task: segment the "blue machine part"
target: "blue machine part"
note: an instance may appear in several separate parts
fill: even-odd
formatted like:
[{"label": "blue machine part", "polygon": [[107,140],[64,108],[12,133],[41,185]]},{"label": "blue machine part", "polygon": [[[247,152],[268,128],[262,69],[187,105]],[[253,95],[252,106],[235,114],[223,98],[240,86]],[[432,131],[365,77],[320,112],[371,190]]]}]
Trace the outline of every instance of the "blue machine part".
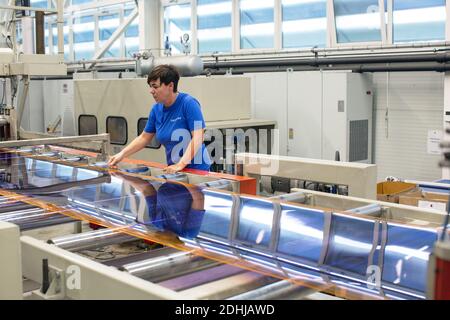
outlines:
[{"label": "blue machine part", "polygon": [[374,221],[361,218],[332,213],[329,241],[327,253],[325,260],[325,265],[342,270],[344,272],[352,272],[365,277],[368,265],[369,257],[373,247],[374,233]]},{"label": "blue machine part", "polygon": [[212,235],[227,240],[231,223],[231,216],[233,205],[233,198],[231,194],[220,193],[216,191],[208,190],[202,190],[204,197],[204,208],[205,212],[201,226],[200,234]]},{"label": "blue machine part", "polygon": [[269,201],[244,197],[240,197],[240,208],[238,216],[239,221],[236,239],[245,242],[246,245],[254,246],[255,245],[268,247],[272,232],[273,216],[274,212],[273,203]]},{"label": "blue machine part", "polygon": [[433,249],[434,244],[437,239],[437,233],[435,230],[423,229],[393,224],[388,224],[387,231],[387,241],[385,249],[382,280],[395,285],[425,293],[426,287],[427,269],[429,257]]},{"label": "blue machine part", "polygon": [[304,208],[288,205],[282,205],[281,210],[280,231],[277,252],[290,256],[294,258],[299,258],[317,264],[319,261],[323,244],[323,234],[325,215],[324,211],[314,209]]}]

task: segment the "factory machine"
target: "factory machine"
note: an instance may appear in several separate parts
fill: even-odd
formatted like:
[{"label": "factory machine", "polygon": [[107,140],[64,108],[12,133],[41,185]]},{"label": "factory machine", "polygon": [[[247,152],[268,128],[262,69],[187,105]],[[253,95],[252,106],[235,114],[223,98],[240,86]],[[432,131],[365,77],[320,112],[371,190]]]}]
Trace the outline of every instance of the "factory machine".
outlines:
[{"label": "factory machine", "polygon": [[[429,264],[433,259],[433,248],[438,238],[449,233],[441,228],[444,213],[435,210],[416,208],[352,196],[352,183],[347,184],[348,196],[294,188],[289,193],[265,197],[257,194],[257,164],[247,164],[243,159],[254,157],[250,154],[237,154],[239,164],[250,177],[190,171],[168,176],[163,174],[159,164],[129,159],[114,169],[106,169],[101,155],[62,146],[85,139],[92,143],[97,139],[104,146],[107,136],[94,136],[14,142],[1,145],[0,234],[1,261],[8,261],[0,275],[0,297],[35,299],[320,299],[424,299],[430,297]],[[77,231],[55,236],[30,236],[30,232],[69,223],[79,227]],[[370,166],[345,168],[344,162],[341,169],[362,179],[371,179],[374,168]],[[258,171],[263,175],[281,176],[272,162],[264,162],[272,171]],[[321,182],[341,186],[345,183],[334,175]],[[327,164],[319,163],[308,171],[323,171]],[[307,180],[317,179],[308,175]]]},{"label": "factory machine", "polygon": [[[276,153],[276,150],[272,150],[273,142],[276,138],[274,130],[276,126],[276,121],[264,119],[256,119],[251,117],[252,101],[251,77],[242,76],[228,76],[224,77],[214,76],[187,76],[180,78],[178,90],[190,94],[200,102],[206,124],[205,139],[205,145],[214,160],[211,171],[234,173],[234,152]],[[72,132],[67,131],[64,135],[85,135],[103,133],[109,133],[111,138],[112,153],[117,153],[142,132],[145,127],[152,106],[155,102],[151,94],[145,77],[121,79],[75,79],[73,87],[74,93],[73,113],[67,113],[63,120],[62,127],[75,128]],[[203,70],[202,60],[197,56],[182,56],[180,57],[160,58],[153,63],[158,64],[167,63],[177,65],[182,75],[197,75]],[[135,154],[132,158],[144,160],[151,159],[157,162],[165,162],[164,149],[155,137],[147,147]],[[142,75],[148,74],[149,68],[141,71]]]}]

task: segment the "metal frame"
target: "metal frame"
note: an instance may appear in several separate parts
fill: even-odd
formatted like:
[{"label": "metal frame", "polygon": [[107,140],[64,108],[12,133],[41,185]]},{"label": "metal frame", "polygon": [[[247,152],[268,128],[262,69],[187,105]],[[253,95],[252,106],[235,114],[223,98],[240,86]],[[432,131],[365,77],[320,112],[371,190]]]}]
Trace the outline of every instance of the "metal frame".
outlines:
[{"label": "metal frame", "polygon": [[31,140],[18,140],[6,141],[0,142],[0,148],[5,148],[27,146],[46,145],[50,145],[74,143],[80,143],[86,146],[92,147],[92,142],[100,142],[100,148],[98,148],[101,152],[100,158],[106,159],[106,157],[109,153],[109,145],[110,141],[109,134],[88,135],[82,136],[78,136],[56,137],[40,133],[36,133],[21,131],[19,135],[23,138],[28,138]]}]

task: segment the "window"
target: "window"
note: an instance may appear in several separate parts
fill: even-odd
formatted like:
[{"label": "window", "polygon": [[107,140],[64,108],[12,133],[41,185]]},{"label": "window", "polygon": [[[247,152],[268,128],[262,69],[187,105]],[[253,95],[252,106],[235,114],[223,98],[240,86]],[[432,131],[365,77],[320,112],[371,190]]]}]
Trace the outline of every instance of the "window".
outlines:
[{"label": "window", "polygon": [[78,119],[78,134],[81,135],[91,135],[98,134],[97,120],[96,116],[92,115],[80,115]]},{"label": "window", "polygon": [[308,1],[302,0],[282,0],[282,46],[283,48],[320,47],[325,47],[326,41],[327,18],[326,15],[326,0],[312,0]]},{"label": "window", "polygon": [[422,1],[412,0],[395,0],[393,3],[393,43],[402,42],[427,41],[432,41],[445,40],[446,5],[445,0],[426,0]]},{"label": "window", "polygon": [[127,142],[128,130],[127,126],[127,122],[125,118],[121,117],[109,116],[106,120],[106,132],[110,134],[110,144],[125,145]]},{"label": "window", "polygon": [[198,49],[198,53],[225,52],[230,52],[232,44],[232,28],[231,24],[232,2],[231,0],[197,0],[197,27]]},{"label": "window", "polygon": [[[130,24],[127,28],[125,32],[125,56],[130,57],[139,50],[139,29],[138,20],[139,22],[138,15]],[[130,15],[133,10],[134,9],[126,9],[124,12],[125,19]]]},{"label": "window", "polygon": [[362,42],[381,41],[381,28],[380,9],[378,4],[378,0],[334,0],[334,10],[336,22],[337,43]]},{"label": "window", "polygon": [[[138,120],[137,131],[137,136],[138,136],[143,132],[145,127],[148,120],[148,118],[141,118]],[[145,147],[147,148],[158,149],[162,146],[156,138],[156,135],[155,135],[152,140],[150,144]]]},{"label": "window", "polygon": [[90,3],[94,2],[96,0],[72,0],[71,3],[73,5],[87,4]]},{"label": "window", "polygon": [[31,7],[40,8],[47,8],[48,6],[48,1],[46,0],[30,0],[30,5]]},{"label": "window", "polygon": [[266,48],[272,48],[274,45],[274,0],[240,0],[239,4],[240,6],[240,45],[241,49]]},{"label": "window", "polygon": [[[98,24],[99,40],[99,47],[103,47],[106,41],[110,39],[111,35],[116,31],[120,24],[120,20],[119,13],[110,13],[112,14],[103,15],[99,16],[98,20],[99,20]],[[109,48],[104,54],[103,57],[120,57],[120,39],[117,39]]]},{"label": "window", "polygon": [[[69,41],[69,28],[67,24],[67,20],[65,20],[64,23],[63,31],[64,41],[64,59],[67,60],[69,59],[70,50]],[[58,37],[57,24],[58,23],[54,22],[51,25],[51,29],[53,49],[53,54],[57,54],[58,52]],[[47,36],[47,32],[46,30],[46,34]],[[46,45],[47,47],[47,43],[46,41]]]},{"label": "window", "polygon": [[182,36],[186,33],[191,35],[191,6],[188,2],[187,4],[174,5],[168,6],[164,8],[164,41],[168,41],[172,50],[172,54],[178,54],[183,53],[183,47],[180,41]]},{"label": "window", "polygon": [[75,57],[75,60],[87,59],[91,59],[93,57],[95,48],[94,35],[95,24],[93,15],[88,15],[75,18],[73,24],[73,41],[74,43],[73,48]]}]

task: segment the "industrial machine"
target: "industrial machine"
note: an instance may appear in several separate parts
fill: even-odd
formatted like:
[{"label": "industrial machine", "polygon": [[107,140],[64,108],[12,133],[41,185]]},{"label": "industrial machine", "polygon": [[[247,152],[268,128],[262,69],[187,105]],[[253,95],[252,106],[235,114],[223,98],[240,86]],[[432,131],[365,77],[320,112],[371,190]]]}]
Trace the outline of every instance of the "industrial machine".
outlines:
[{"label": "industrial machine", "polygon": [[[188,93],[195,97],[200,102],[206,124],[205,141],[213,162],[212,171],[224,171],[228,173],[234,173],[234,152],[254,152],[271,154],[276,121],[251,118],[251,78],[243,76],[211,77],[199,76],[197,77],[181,77],[179,84],[179,91]],[[151,107],[155,103],[151,95],[145,78],[133,78],[129,79],[82,79],[74,80],[74,107],[73,114],[63,118],[63,126],[75,128],[75,132],[65,132],[69,135],[79,135],[103,133],[110,133],[111,137],[112,152],[117,153],[142,132],[145,127]],[[155,137],[153,141],[149,146],[137,153],[132,157],[143,160],[150,159],[157,162],[165,162],[165,156],[164,149]],[[189,65],[190,57],[185,58],[185,65]]]},{"label": "industrial machine", "polygon": [[[158,165],[130,159],[116,169],[106,170],[95,154],[73,149],[51,146],[69,141],[46,141],[47,149],[39,147],[45,141],[36,141],[34,148],[19,146],[2,150],[2,178],[0,193],[0,238],[13,242],[18,248],[18,229],[6,223],[14,223],[23,232],[46,226],[85,221],[96,229],[44,239],[24,235],[20,237],[21,259],[14,255],[8,261],[30,282],[34,283],[34,290],[27,290],[26,299],[263,299],[286,298],[327,299],[336,297],[350,299],[424,299],[426,295],[428,262],[434,244],[442,232],[441,223],[444,214],[437,211],[308,190],[293,189],[289,194],[271,197],[256,196],[256,179],[214,173],[200,174],[194,171],[169,177],[162,175]],[[152,249],[130,252],[122,257],[100,248],[143,242]],[[22,286],[29,286],[11,276],[7,284],[16,286],[9,295],[16,297]],[[2,285],[0,295],[7,296],[9,291]],[[102,260],[97,253],[109,254],[109,258]],[[1,254],[11,256],[12,252],[7,250]]]},{"label": "industrial machine", "polygon": [[[63,1],[60,0],[56,1],[56,9],[50,8],[36,8],[15,6],[15,1],[6,1],[4,0],[0,2],[0,59],[2,66],[0,71],[0,75],[3,79],[3,85],[1,89],[3,97],[0,107],[0,140],[16,139],[20,138],[21,129],[20,124],[22,120],[26,99],[27,101],[30,79],[31,76],[36,76],[53,75],[58,76],[67,74],[67,68],[64,62],[63,29]],[[15,12],[23,10],[31,11],[36,13],[36,17],[41,17],[41,19],[36,18],[36,30],[43,30],[36,38],[37,46],[44,41],[43,35],[44,13],[51,14],[57,14],[58,40],[58,54],[54,55],[46,55],[36,49],[36,53],[18,50],[16,38],[16,23]],[[25,30],[26,35],[30,34],[32,30]]]}]

